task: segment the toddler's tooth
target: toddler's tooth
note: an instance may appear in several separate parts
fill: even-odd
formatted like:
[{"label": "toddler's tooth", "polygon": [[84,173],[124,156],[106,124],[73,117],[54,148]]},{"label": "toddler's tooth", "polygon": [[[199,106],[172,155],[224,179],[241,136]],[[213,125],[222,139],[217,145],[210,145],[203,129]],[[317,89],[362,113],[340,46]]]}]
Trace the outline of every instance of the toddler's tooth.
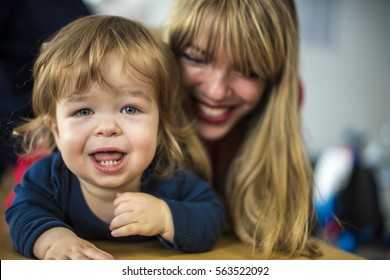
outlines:
[{"label": "toddler's tooth", "polygon": [[100,164],[104,166],[109,166],[116,165],[120,162],[119,161],[113,160],[108,160],[106,161],[100,161]]}]

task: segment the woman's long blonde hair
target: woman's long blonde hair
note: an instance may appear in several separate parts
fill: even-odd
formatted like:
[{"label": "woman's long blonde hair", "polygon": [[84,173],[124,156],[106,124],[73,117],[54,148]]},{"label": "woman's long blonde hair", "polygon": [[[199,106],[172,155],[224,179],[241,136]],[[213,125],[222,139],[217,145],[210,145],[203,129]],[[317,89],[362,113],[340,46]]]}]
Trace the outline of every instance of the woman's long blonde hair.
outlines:
[{"label": "woman's long blonde hair", "polygon": [[225,198],[231,214],[235,231],[241,240],[251,245],[255,251],[260,251],[267,257],[278,251],[295,257],[300,256],[314,257],[318,255],[318,250],[309,240],[311,222],[312,192],[312,170],[304,148],[301,132],[298,99],[299,37],[295,3],[291,0],[243,0],[239,1],[223,0],[175,0],[164,29],[164,36],[174,52],[178,57],[194,42],[201,31],[207,29],[210,34],[207,53],[211,54],[218,47],[226,48],[231,57],[234,68],[247,75],[254,73],[266,81],[267,86],[261,103],[248,117],[248,131],[236,157],[227,171]]},{"label": "woman's long blonde hair", "polygon": [[14,135],[21,138],[22,148],[22,154],[30,154],[42,151],[41,146],[45,145],[45,151],[52,151],[55,147],[54,137],[49,126],[55,119],[56,103],[63,97],[75,94],[83,94],[91,82],[97,82],[103,86],[110,86],[110,81],[105,80],[105,61],[113,51],[123,60],[123,67],[142,81],[152,86],[155,92],[160,115],[159,132],[159,141],[155,158],[153,164],[152,175],[163,178],[169,176],[177,168],[187,164],[204,179],[210,180],[210,171],[207,156],[200,142],[188,121],[182,105],[180,72],[174,56],[168,46],[159,38],[150,33],[146,28],[135,22],[122,17],[94,15],[81,18],[72,22],[63,28],[42,46],[33,69],[34,84],[32,98],[32,106],[36,117],[18,127],[14,131]]}]

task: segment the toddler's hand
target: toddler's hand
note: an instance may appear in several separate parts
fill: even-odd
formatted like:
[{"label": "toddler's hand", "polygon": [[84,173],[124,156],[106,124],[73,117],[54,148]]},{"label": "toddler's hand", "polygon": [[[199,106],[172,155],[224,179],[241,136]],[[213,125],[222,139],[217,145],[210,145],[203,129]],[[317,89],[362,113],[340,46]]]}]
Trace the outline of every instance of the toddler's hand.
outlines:
[{"label": "toddler's hand", "polygon": [[34,254],[37,258],[41,259],[64,260],[86,260],[90,259],[101,260],[112,260],[114,259],[112,255],[98,248],[93,244],[79,237],[69,230],[64,228],[52,228],[42,234],[37,240],[34,246]]},{"label": "toddler's hand", "polygon": [[115,211],[114,212],[114,218],[110,224],[110,228],[114,237],[120,237],[132,235],[140,235],[149,236],[160,235],[165,239],[173,243],[174,228],[171,211],[165,201],[145,193],[137,193],[127,192],[118,195],[114,202]]}]

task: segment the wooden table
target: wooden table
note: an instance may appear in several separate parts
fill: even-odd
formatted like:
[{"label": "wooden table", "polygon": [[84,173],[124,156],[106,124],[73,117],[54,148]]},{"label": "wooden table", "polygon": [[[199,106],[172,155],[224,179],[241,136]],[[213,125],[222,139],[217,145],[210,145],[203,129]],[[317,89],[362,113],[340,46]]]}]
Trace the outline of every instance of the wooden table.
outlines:
[{"label": "wooden table", "polygon": [[[182,253],[166,249],[157,241],[148,241],[136,243],[121,243],[102,241],[92,242],[98,247],[112,254],[118,260],[132,259],[145,260],[233,260],[239,260],[262,259],[262,255],[252,255],[251,251],[233,235],[226,234],[221,239],[214,249],[205,253]],[[10,240],[8,232],[8,227],[4,219],[4,215],[2,215],[0,227],[0,260],[10,259],[12,260],[27,259],[15,251]],[[339,260],[343,259],[354,260],[363,259],[362,257],[342,251],[337,248],[316,239],[324,255],[318,259],[335,260]],[[287,259],[286,256],[278,255],[273,259]]]},{"label": "wooden table", "polygon": [[[129,259],[150,260],[239,260],[262,259],[262,255],[252,255],[251,250],[237,239],[233,234],[226,234],[221,239],[214,249],[205,253],[182,253],[166,249],[157,241],[149,241],[137,243],[126,243],[106,242],[102,241],[94,242],[98,247],[112,254],[116,259],[123,260]],[[15,251],[9,237],[8,226],[4,218],[4,201],[8,194],[8,189],[0,187],[0,260],[17,260],[26,258]],[[324,255],[318,259],[335,260],[342,260],[340,259],[354,260],[363,259],[362,257],[345,252],[329,244],[316,239]],[[287,259],[287,256],[279,255],[274,259]]]}]

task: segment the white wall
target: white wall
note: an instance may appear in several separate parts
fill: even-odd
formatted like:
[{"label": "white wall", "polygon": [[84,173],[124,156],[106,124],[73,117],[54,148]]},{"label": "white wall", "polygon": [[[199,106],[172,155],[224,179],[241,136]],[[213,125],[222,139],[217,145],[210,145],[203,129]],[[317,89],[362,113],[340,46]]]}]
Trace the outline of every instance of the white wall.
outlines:
[{"label": "white wall", "polygon": [[346,128],[352,128],[364,134],[367,142],[378,140],[381,127],[386,122],[390,122],[390,0],[296,0],[301,19],[301,74],[305,88],[305,100],[302,114],[305,130],[306,141],[310,151],[315,154],[325,147],[344,143],[343,134]]},{"label": "white wall", "polygon": [[157,27],[161,26],[167,14],[172,0],[83,0],[91,9],[94,13],[116,15],[127,17],[133,20],[139,21],[150,27]]}]

